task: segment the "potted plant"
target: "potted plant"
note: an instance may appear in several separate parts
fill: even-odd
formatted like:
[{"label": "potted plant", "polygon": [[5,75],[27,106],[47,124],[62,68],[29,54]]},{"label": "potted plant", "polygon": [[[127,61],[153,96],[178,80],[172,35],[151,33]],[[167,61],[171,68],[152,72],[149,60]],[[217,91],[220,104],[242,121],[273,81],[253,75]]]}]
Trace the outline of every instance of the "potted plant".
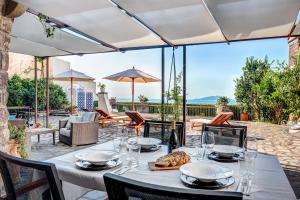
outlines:
[{"label": "potted plant", "polygon": [[98,84],[98,88],[99,88],[101,93],[105,93],[105,91],[106,85],[99,82]]},{"label": "potted plant", "polygon": [[142,112],[147,112],[150,110],[148,109],[146,108],[150,108],[149,107],[145,105],[149,100],[147,97],[141,94],[138,96],[138,98],[140,103],[142,107]]},{"label": "potted plant", "polygon": [[239,106],[241,110],[240,116],[240,120],[243,121],[249,121],[249,117],[250,109],[251,111],[250,105],[240,103]]},{"label": "potted plant", "polygon": [[231,111],[228,105],[229,101],[229,98],[225,96],[220,96],[217,100],[216,105],[217,109],[216,113],[217,111],[217,114],[224,112],[229,112]]}]

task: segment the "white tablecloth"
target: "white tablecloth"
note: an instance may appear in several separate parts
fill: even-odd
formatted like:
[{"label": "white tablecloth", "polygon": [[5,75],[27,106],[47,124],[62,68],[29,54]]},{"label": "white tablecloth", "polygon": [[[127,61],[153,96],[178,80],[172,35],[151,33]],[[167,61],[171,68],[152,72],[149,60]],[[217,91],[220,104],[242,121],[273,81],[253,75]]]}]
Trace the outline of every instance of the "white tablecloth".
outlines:
[{"label": "white tablecloth", "polygon": [[[101,171],[86,171],[75,168],[74,162],[76,161],[75,154],[82,152],[102,150],[113,150],[113,142],[108,142],[103,144],[97,145],[48,160],[45,162],[50,162],[55,164],[60,178],[63,182],[63,189],[67,200],[70,199],[74,199],[91,189],[105,191],[105,187],[103,179],[103,174],[116,169]],[[277,158],[273,156],[267,155],[259,154],[255,161],[255,177],[251,191],[251,195],[243,198],[245,199],[266,200],[266,199],[279,200],[296,200],[295,195],[282,168]],[[186,188],[181,182],[179,178],[181,173],[177,170],[155,171],[150,171],[148,168],[148,161],[155,161],[160,156],[165,155],[167,151],[165,145],[161,150],[150,153],[141,153],[141,162],[140,166],[122,175],[123,176],[139,181],[160,185],[178,188]],[[245,168],[245,162],[241,161],[240,164],[236,163],[221,163],[230,167],[234,170],[234,175],[236,182],[231,186],[221,190],[236,191],[239,179],[239,175]],[[187,147],[186,150],[190,150]]]}]

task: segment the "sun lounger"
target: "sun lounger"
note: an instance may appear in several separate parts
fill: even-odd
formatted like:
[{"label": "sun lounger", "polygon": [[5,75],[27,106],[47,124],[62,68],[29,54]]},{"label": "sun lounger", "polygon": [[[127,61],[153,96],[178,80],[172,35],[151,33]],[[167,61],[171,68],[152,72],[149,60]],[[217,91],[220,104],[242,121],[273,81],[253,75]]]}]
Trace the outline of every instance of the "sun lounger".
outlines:
[{"label": "sun lounger", "polygon": [[113,122],[127,121],[131,119],[127,116],[123,115],[109,114],[104,111],[101,109],[96,109],[95,111],[99,113],[100,114],[99,119],[99,123],[102,127],[102,129],[106,125]]},{"label": "sun lounger", "polygon": [[136,131],[137,135],[140,135],[140,130],[144,125],[145,121],[144,117],[142,117],[140,113],[136,111],[126,111],[125,114],[129,116],[128,117],[132,120],[131,121],[128,125],[127,123],[127,127],[132,128],[134,128]]},{"label": "sun lounger", "polygon": [[202,126],[204,124],[221,125],[225,123],[227,123],[229,125],[231,124],[227,121],[233,117],[233,113],[231,112],[224,112],[219,114],[212,119],[211,120],[209,119],[192,119],[190,120],[191,124],[191,128]]}]

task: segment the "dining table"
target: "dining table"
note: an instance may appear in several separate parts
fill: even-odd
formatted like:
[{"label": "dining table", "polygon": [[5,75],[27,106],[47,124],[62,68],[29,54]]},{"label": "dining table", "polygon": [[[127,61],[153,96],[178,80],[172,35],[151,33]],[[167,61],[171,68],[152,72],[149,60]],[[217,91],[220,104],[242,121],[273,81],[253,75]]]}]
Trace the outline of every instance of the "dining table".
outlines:
[{"label": "dining table", "polygon": [[[59,178],[61,179],[64,193],[66,199],[76,199],[91,190],[105,191],[105,184],[103,178],[103,174],[117,170],[115,168],[99,171],[89,171],[80,169],[75,166],[77,159],[75,155],[85,153],[107,150],[114,150],[113,140],[100,144],[80,150],[46,160],[45,162],[54,163],[57,169]],[[244,195],[243,199],[256,200],[296,200],[295,194],[276,156],[258,153],[258,154],[254,161],[254,177],[249,195]],[[163,145],[158,151],[141,153],[139,160],[139,165],[123,174],[121,176],[138,181],[152,184],[177,188],[183,188],[190,189],[183,184],[180,179],[181,174],[179,170],[168,170],[152,171],[149,169],[148,162],[153,162],[159,157],[167,154],[167,146]],[[228,163],[221,163],[214,161],[210,161],[208,162],[217,163],[227,166],[233,170],[234,183],[228,187],[220,189],[222,191],[237,191],[238,189],[240,177],[247,168],[247,162],[243,161]],[[192,152],[196,149],[187,147],[182,147],[179,149],[188,152]],[[197,158],[192,157],[192,162],[197,162]]]}]

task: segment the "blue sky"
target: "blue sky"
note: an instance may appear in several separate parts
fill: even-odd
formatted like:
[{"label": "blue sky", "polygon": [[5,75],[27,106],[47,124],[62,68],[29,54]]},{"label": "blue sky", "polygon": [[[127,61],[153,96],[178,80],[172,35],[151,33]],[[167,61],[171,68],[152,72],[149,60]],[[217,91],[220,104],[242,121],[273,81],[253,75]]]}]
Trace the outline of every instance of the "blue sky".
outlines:
[{"label": "blue sky", "polygon": [[[234,79],[241,76],[243,66],[247,57],[253,56],[257,58],[263,58],[267,55],[270,60],[288,61],[288,46],[287,39],[274,39],[270,40],[265,40],[241,42],[236,42],[229,45],[225,44],[219,44],[187,46],[187,90],[188,98],[198,98],[206,96],[223,95],[234,99]],[[131,94],[130,83],[120,83],[102,79],[104,77],[127,69],[133,66],[156,77],[161,78],[161,49],[151,49],[149,50],[142,50],[130,51],[123,53],[109,53],[79,56],[65,56],[60,58],[71,62],[71,68],[85,73],[95,78],[97,82],[105,83],[110,97],[129,98]],[[160,98],[160,83],[149,83],[147,84],[136,84],[136,97],[142,94],[150,98]],[[168,73],[170,68],[172,49],[167,47],[165,56],[166,62],[166,80],[170,79]],[[176,48],[176,63],[177,71],[182,71],[182,47]]]}]

